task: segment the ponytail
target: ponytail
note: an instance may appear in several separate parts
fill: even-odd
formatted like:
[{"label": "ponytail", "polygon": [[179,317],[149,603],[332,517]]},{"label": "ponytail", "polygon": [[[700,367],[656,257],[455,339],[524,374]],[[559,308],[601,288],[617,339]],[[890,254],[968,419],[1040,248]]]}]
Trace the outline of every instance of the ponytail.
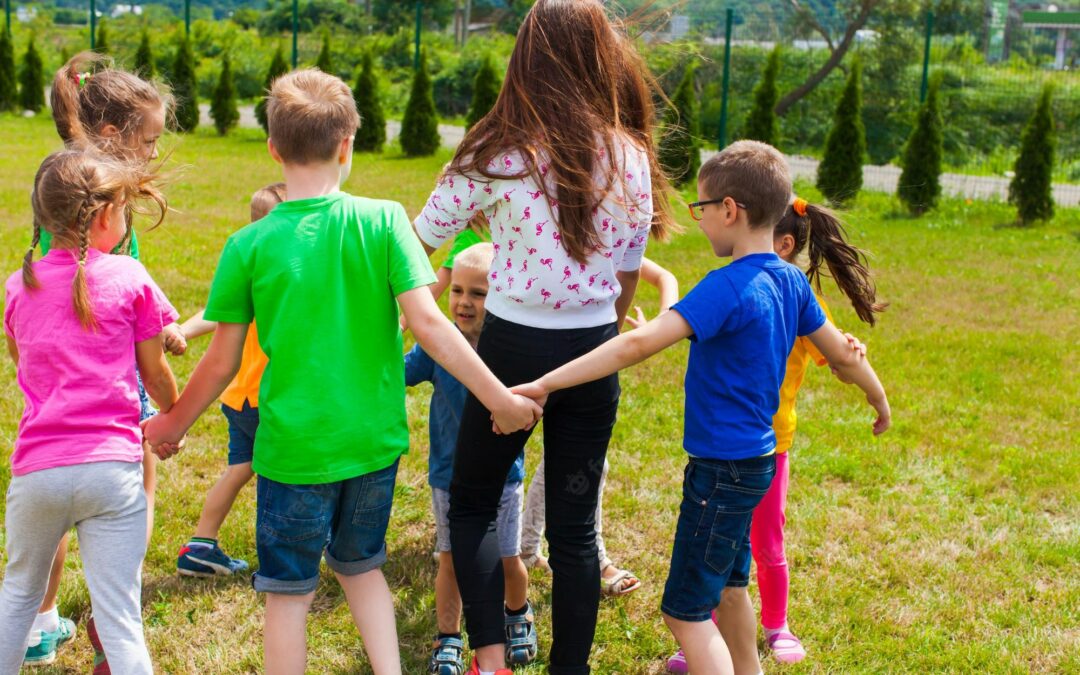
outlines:
[{"label": "ponytail", "polygon": [[807,203],[803,209],[806,215],[799,218],[807,222],[809,265],[807,274],[812,284],[820,291],[821,268],[823,263],[828,267],[829,274],[842,292],[849,298],[859,318],[870,325],[874,325],[876,321],[875,314],[882,312],[888,304],[877,302],[875,284],[866,263],[866,257],[864,252],[847,242],[846,233],[841,222],[833,212],[825,207]]},{"label": "ponytail", "polygon": [[89,135],[81,119],[80,113],[82,105],[80,98],[80,90],[86,83],[90,75],[87,71],[95,65],[104,62],[105,57],[86,50],[74,56],[57,71],[51,88],[50,101],[52,113],[58,134],[67,146],[91,146]]},{"label": "ponytail", "polygon": [[28,289],[37,289],[39,284],[33,271],[32,264],[34,251],[40,240],[40,227],[36,221],[33,227],[33,233],[31,243],[29,249],[23,258],[22,275],[23,285]]}]

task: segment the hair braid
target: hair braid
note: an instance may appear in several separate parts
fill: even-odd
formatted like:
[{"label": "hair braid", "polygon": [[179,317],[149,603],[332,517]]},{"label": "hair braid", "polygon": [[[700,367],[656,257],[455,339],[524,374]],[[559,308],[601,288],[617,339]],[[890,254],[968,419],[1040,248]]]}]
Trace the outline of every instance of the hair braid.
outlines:
[{"label": "hair braid", "polygon": [[37,289],[39,284],[33,271],[32,264],[34,251],[40,241],[40,236],[41,230],[39,224],[35,221],[33,227],[33,233],[31,242],[28,250],[24,257],[22,268],[22,277],[24,286],[29,289]]},{"label": "hair braid", "polygon": [[93,314],[91,301],[86,277],[85,266],[87,261],[89,246],[89,230],[93,218],[85,218],[78,224],[78,262],[75,276],[72,283],[72,289],[74,309],[83,327],[88,330],[96,329],[97,323]]}]

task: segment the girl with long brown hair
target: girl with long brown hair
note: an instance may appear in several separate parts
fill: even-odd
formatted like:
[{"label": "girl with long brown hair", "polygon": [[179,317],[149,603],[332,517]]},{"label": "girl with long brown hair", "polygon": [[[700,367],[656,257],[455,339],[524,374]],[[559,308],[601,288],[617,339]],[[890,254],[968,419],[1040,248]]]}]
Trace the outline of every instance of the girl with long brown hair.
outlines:
[{"label": "girl with long brown hair", "polygon": [[[632,300],[649,234],[662,240],[673,227],[665,195],[667,187],[653,148],[653,107],[649,73],[621,27],[608,18],[599,0],[538,0],[522,23],[500,96],[491,112],[470,129],[414,225],[420,238],[431,252],[482,215],[487,221],[495,248],[485,326],[477,350],[484,361],[505,384],[529,381],[616,336]],[[553,570],[551,674],[587,674],[600,594],[594,515],[602,469],[617,411],[620,390],[616,375],[553,396],[545,411],[545,457],[550,564]],[[470,395],[463,414],[451,487],[450,524],[453,558],[465,610],[466,627],[476,658],[470,673],[497,672],[506,662],[527,663],[536,653],[536,639],[530,607],[504,607],[502,570],[494,527],[499,496],[512,463],[525,444],[530,432],[500,435],[493,431],[488,412]]]}]

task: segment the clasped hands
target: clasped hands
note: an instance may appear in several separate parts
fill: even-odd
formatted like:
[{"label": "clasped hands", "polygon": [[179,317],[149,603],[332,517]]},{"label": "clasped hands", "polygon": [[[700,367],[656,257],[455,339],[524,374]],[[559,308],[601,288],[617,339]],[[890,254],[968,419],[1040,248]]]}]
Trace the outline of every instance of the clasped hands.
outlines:
[{"label": "clasped hands", "polygon": [[532,429],[543,415],[543,409],[548,397],[548,392],[540,385],[538,380],[530,383],[518,385],[509,389],[512,396],[510,402],[502,409],[497,412],[492,410],[491,419],[493,432],[500,435],[505,435],[523,430]]}]

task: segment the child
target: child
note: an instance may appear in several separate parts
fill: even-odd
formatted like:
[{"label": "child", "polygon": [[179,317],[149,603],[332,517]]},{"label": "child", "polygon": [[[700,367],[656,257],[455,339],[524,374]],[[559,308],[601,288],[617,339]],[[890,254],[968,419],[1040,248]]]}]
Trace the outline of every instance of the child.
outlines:
[{"label": "child", "polygon": [[[777,409],[785,363],[797,336],[806,334],[844,380],[859,385],[878,414],[873,433],[884,433],[891,421],[886,395],[872,368],[824,316],[803,271],[779,259],[773,251],[773,230],[790,201],[791,181],[785,158],[769,145],[743,140],[728,147],[703,165],[698,180],[699,202],[690,205],[717,257],[732,256],[732,263],[707,275],[672,311],[529,384],[514,389],[543,403],[553,392],[599,378],[640,361],[687,337],[692,341],[687,369],[684,447],[690,456],[684,478],[682,503],[662,606],[664,620],[684,651],[689,669],[695,675],[760,672],[753,612],[746,589],[750,558],[749,534],[751,513],[769,489],[775,470],[775,435],[769,422]],[[861,287],[873,309],[872,288]],[[708,619],[717,605],[717,625]]]},{"label": "child", "polygon": [[[71,58],[56,74],[51,89],[51,109],[58,133],[68,148],[95,148],[117,159],[145,164],[158,157],[157,142],[163,132],[166,118],[174,99],[162,85],[145,81],[130,73],[110,67],[108,58],[91,52],[83,52]],[[26,659],[29,664],[55,657],[54,646],[70,639],[69,620],[60,618],[55,607],[66,557],[68,536],[63,536],[54,559],[48,588],[34,626],[44,639],[28,648]],[[147,538],[152,533],[156,482],[156,459],[147,446],[144,450],[143,477],[147,502]],[[128,213],[128,231],[111,253],[127,253],[138,261],[140,248]],[[155,412],[140,380],[138,387],[142,421]],[[163,329],[163,339],[167,345],[182,341],[178,326],[174,323]],[[52,236],[46,229],[40,232],[41,253],[45,256],[51,248]],[[103,659],[91,620],[87,627],[99,661]]]},{"label": "child", "polygon": [[[776,473],[768,492],[754,511],[750,531],[751,553],[756,565],[759,595],[761,599],[761,621],[769,649],[781,663],[796,663],[806,656],[801,643],[787,626],[788,572],[784,548],[784,528],[789,476],[788,451],[792,445],[796,424],[795,400],[810,361],[822,367],[828,361],[807,337],[798,337],[787,359],[784,378],[779,395],[780,404],[771,424],[776,438]],[[820,268],[824,262],[843,293],[851,299],[858,315],[871,325],[875,322],[874,313],[884,308],[874,300],[875,293],[873,281],[862,260],[862,252],[845,241],[843,228],[831,211],[797,197],[786,211],[773,232],[773,250],[782,260],[795,265],[809,243],[809,280],[816,290],[815,295],[830,323],[833,319],[820,294]],[[687,673],[685,655],[680,651],[668,660],[669,672]],[[866,347],[845,332],[844,337],[864,354]]]},{"label": "child", "polygon": [[[227,469],[207,494],[194,536],[182,547],[177,557],[177,570],[181,576],[202,577],[233,574],[249,569],[246,561],[228,556],[218,544],[218,533],[237,496],[254,475],[251,468],[256,431],[259,422],[258,397],[260,382],[268,359],[259,346],[256,327],[253,321],[246,338],[239,372],[221,396],[221,409],[229,428],[229,448]],[[254,223],[262,219],[278,204],[285,200],[285,183],[275,183],[259,190],[252,196],[250,204],[250,222]],[[216,324],[206,321],[201,310],[181,325],[184,339],[188,341],[211,332],[216,328]]]},{"label": "child", "polygon": [[[405,380],[408,387],[429,380],[434,386],[430,408],[429,484],[432,488],[432,502],[436,523],[436,538],[440,565],[436,581],[436,609],[439,633],[435,641],[428,671],[437,675],[462,675],[465,669],[462,653],[464,646],[460,630],[461,600],[455,579],[448,525],[449,491],[455,446],[466,396],[466,389],[444,369],[436,364],[418,344],[405,356]],[[475,350],[484,322],[484,304],[488,289],[487,273],[494,255],[491,243],[478,243],[457,254],[450,281],[449,310],[457,327]],[[505,603],[508,608],[527,607],[528,574],[520,556],[521,518],[525,456],[521,454],[510,471],[500,501],[496,526],[505,579]],[[537,646],[531,610],[522,615],[507,615],[507,631],[514,633],[507,646],[507,661],[525,665],[535,658]]]},{"label": "child", "polygon": [[[615,337],[632,299],[650,230],[662,239],[672,226],[663,179],[653,148],[653,109],[647,69],[624,32],[610,21],[600,0],[567,1],[538,0],[524,19],[510,60],[505,85],[492,111],[469,130],[414,226],[429,253],[455,236],[481,213],[487,221],[495,252],[485,326],[477,348],[482,359],[503,382],[529,381]],[[600,595],[595,519],[599,481],[620,398],[617,375],[559,394],[545,412],[544,441],[549,543],[553,571],[550,673],[587,673]],[[505,666],[504,583],[494,523],[507,475],[527,441],[528,433],[498,435],[479,400],[467,398],[455,458],[449,514],[453,558],[470,641],[475,657],[471,673],[493,673]]]},{"label": "child", "polygon": [[458,330],[441,314],[427,287],[435,278],[399,204],[350,196],[339,189],[351,169],[353,136],[360,122],[350,88],[341,80],[314,69],[302,69],[276,79],[268,99],[269,153],[282,166],[288,198],[261,221],[232,234],[223,249],[204,314],[218,325],[214,337],[175,407],[147,421],[144,435],[153,444],[176,441],[225,388],[237,372],[250,323],[258,318],[260,344],[268,358],[259,394],[260,419],[252,468],[257,475],[257,548],[260,567],[253,580],[256,591],[265,593],[264,666],[268,674],[304,673],[306,665],[306,620],[319,579],[319,563],[323,554],[341,584],[376,675],[401,672],[391,593],[380,569],[386,558],[385,538],[399,458],[408,448],[401,333],[396,325],[399,302],[418,341],[432,357],[483,400],[497,423],[515,430],[535,423],[540,411],[533,403],[513,395],[487,370]]},{"label": "child", "polygon": [[[540,536],[544,529],[545,513],[544,462],[543,457],[535,471],[528,490],[522,530],[522,559],[527,568],[537,567],[549,573],[550,567],[540,550]],[[619,596],[629,594],[642,586],[640,580],[628,570],[618,568],[608,556],[602,536],[602,504],[610,463],[605,459],[599,482],[599,491],[595,518],[598,555],[601,578],[602,592],[609,596]],[[678,301],[678,281],[672,273],[648,258],[642,258],[641,280],[657,288],[660,296],[661,315]],[[638,328],[647,322],[640,306],[635,306],[636,318],[627,315],[626,322],[632,328]]]},{"label": "child", "polygon": [[[77,527],[87,582],[104,649],[117,673],[152,673],[141,624],[141,566],[147,545],[147,508],[142,472],[135,362],[150,395],[164,411],[177,399],[176,383],[162,352],[162,330],[178,316],[140,263],[129,257],[108,255],[127,234],[126,210],[137,200],[153,199],[165,214],[165,202],[142,170],[108,158],[70,150],[51,154],[37,171],[33,193],[34,235],[21,272],[13,275],[6,282],[5,333],[26,403],[12,457],[12,478],[7,494],[7,563],[0,598],[0,674],[16,674],[25,655],[28,635],[44,646],[36,663],[55,661],[56,636],[32,634],[35,612],[44,596],[58,543],[70,528]],[[40,261],[32,261],[42,230],[50,233],[55,246]],[[158,450],[165,459],[178,449],[164,446]],[[67,636],[73,634],[75,626],[65,619]]]}]

